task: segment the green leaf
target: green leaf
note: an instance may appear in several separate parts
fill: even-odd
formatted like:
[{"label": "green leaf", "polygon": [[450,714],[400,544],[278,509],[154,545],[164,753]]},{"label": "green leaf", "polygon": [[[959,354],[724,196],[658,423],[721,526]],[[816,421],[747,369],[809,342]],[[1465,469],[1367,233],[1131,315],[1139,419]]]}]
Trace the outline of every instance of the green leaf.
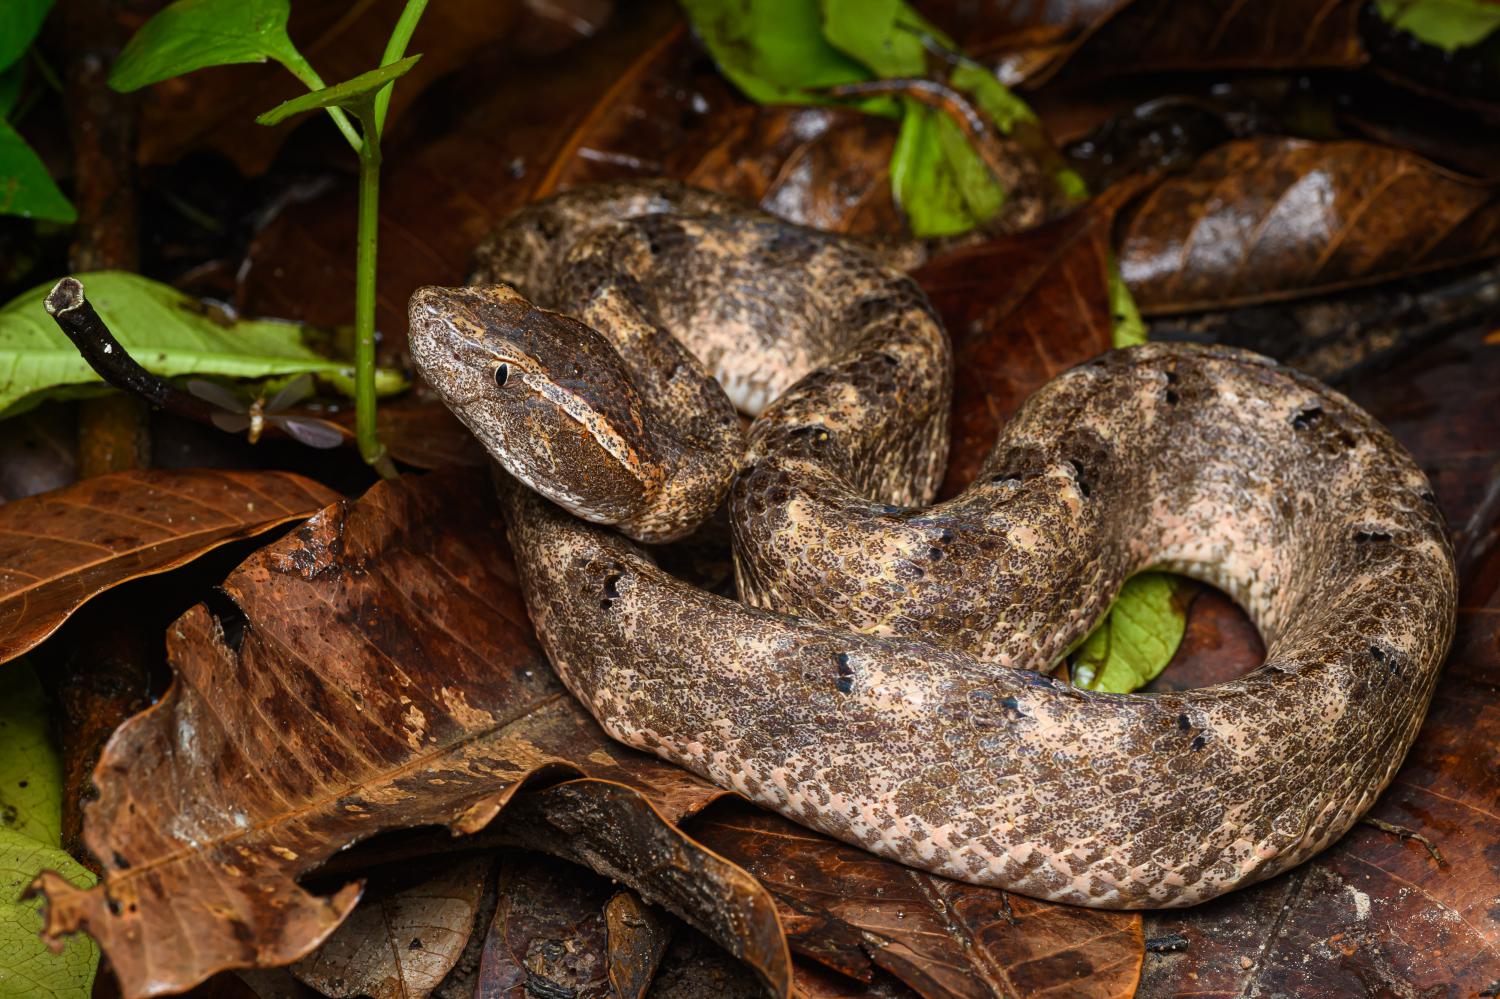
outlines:
[{"label": "green leaf", "polygon": [[332,107],[341,107],[363,118],[366,112],[372,112],[375,93],[407,73],[422,57],[418,54],[362,74],[343,82],[293,98],[258,116],[257,123],[269,126],[301,113]]},{"label": "green leaf", "polygon": [[855,59],[880,78],[919,77],[926,74],[927,55],[921,36],[926,33],[948,44],[945,36],[900,0],[820,0],[823,35],[831,45]]},{"label": "green leaf", "polygon": [[813,0],[682,0],[682,4],[697,33],[723,73],[747,96],[762,104],[823,102],[821,98],[806,91],[871,79],[871,74],[865,67],[830,44],[823,35],[819,8]]},{"label": "green leaf", "polygon": [[1130,292],[1123,280],[1116,260],[1112,254],[1109,263],[1109,297],[1113,322],[1112,331],[1112,344],[1116,349],[1146,343],[1148,338],[1146,327]]},{"label": "green leaf", "polygon": [[22,901],[20,896],[42,870],[56,870],[80,888],[92,886],[96,878],[60,848],[62,764],[51,741],[46,699],[31,667],[25,661],[10,663],[0,673],[0,995],[87,999],[90,994],[99,952],[91,939],[80,935],[69,940],[61,954],[53,954],[41,940],[41,900]]},{"label": "green leaf", "polygon": [[52,741],[47,708],[47,699],[30,665],[23,660],[0,669],[0,830],[17,833],[48,846],[59,847],[61,842],[62,765]]},{"label": "green leaf", "polygon": [[[309,372],[322,377],[353,377],[353,361],[327,359],[308,346],[301,325],[281,321],[232,319],[216,308],[137,274],[107,271],[79,275],[88,297],[108,327],[141,365],[162,377],[207,373],[243,379]],[[24,293],[0,309],[0,418],[17,414],[49,396],[77,397],[80,387],[98,389],[101,381],[46,313],[42,303],[51,286],[41,286]],[[400,378],[384,378],[386,388],[399,387]]]},{"label": "green leaf", "polygon": [[42,940],[41,899],[21,900],[22,893],[43,870],[55,870],[78,888],[92,887],[96,877],[61,849],[42,844],[18,833],[0,829],[0,996],[48,997],[52,999],[89,999],[99,954],[93,940],[82,934],[68,939],[61,954],[53,954]]},{"label": "green leaf", "polygon": [[1163,671],[1175,653],[1185,631],[1185,614],[1177,599],[1178,585],[1176,578],[1168,574],[1147,572],[1127,580],[1107,617],[1083,642],[1073,656],[1073,682],[1077,686],[1092,690],[1126,694],[1143,686]]},{"label": "green leaf", "polygon": [[1476,44],[1500,28],[1500,4],[1492,0],[1376,0],[1376,7],[1381,17],[1395,28],[1410,33],[1421,41],[1449,52]]},{"label": "green leaf", "polygon": [[76,220],[76,213],[72,205],[52,180],[43,162],[21,136],[7,123],[0,121],[0,213],[70,223]]},{"label": "green leaf", "polygon": [[53,0],[4,0],[3,11],[0,15],[0,70],[10,66],[23,55],[35,37],[53,4]]},{"label": "green leaf", "polygon": [[177,0],[152,17],[128,42],[108,77],[111,88],[126,93],[157,82],[212,66],[265,61],[270,58],[287,64],[301,59],[286,32],[290,0]]},{"label": "green leaf", "polygon": [[8,120],[18,101],[24,77],[25,63],[19,62],[6,69],[0,71],[0,121]]},{"label": "green leaf", "polygon": [[891,160],[891,179],[895,200],[907,215],[914,236],[931,238],[961,234],[994,217],[1003,205],[1006,196],[957,124],[950,117],[907,99],[902,125]]}]

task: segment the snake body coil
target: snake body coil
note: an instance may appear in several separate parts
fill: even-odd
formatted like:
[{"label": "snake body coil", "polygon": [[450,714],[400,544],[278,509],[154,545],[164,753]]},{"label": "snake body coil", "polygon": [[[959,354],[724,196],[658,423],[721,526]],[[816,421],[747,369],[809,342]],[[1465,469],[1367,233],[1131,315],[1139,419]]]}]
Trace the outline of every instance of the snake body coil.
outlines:
[{"label": "snake body coil", "polygon": [[[487,248],[477,288],[419,290],[411,304],[412,353],[429,381],[523,487],[503,486],[512,543],[535,627],[558,674],[614,738],[676,762],[802,823],[918,868],[1057,901],[1110,908],[1190,905],[1296,865],[1343,835],[1388,783],[1417,732],[1453,632],[1457,574],[1428,480],[1387,432],[1343,396],[1261,357],[1232,349],[1156,344],[1113,352],[1052,380],[1006,426],[972,486],[952,501],[930,505],[946,456],[951,364],[948,342],[919,289],[861,246],[665,184],[569,193],[521,212]],[[1181,693],[1110,695],[1081,691],[1043,675],[1100,618],[1127,576],[1154,566],[1219,585],[1247,610],[1267,642],[1266,662],[1247,677]],[[684,535],[718,507],[727,489],[741,605],[668,576],[639,545],[558,508],[656,542]],[[744,438],[734,407],[759,415]]]}]

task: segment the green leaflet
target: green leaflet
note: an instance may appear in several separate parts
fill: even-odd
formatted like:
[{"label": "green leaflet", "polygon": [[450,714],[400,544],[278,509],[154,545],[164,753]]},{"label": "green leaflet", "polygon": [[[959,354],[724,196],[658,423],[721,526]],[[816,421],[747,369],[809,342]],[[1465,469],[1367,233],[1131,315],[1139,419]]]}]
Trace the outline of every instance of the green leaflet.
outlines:
[{"label": "green leaflet", "polygon": [[70,223],[76,219],[76,213],[72,205],[52,180],[43,162],[19,134],[7,123],[0,121],[0,213]]},{"label": "green leaflet", "polygon": [[1092,690],[1125,694],[1140,688],[1160,674],[1175,653],[1185,631],[1185,614],[1177,599],[1178,583],[1174,576],[1149,571],[1127,580],[1109,614],[1078,648],[1073,656],[1073,682],[1077,686]]},{"label": "green leaflet", "polygon": [[20,59],[35,37],[53,4],[53,0],[5,0],[0,18],[0,70],[8,67]]},{"label": "green leaflet", "polygon": [[1131,294],[1120,273],[1117,262],[1111,254],[1109,262],[1109,298],[1113,323],[1112,330],[1112,347],[1121,348],[1146,343],[1148,338],[1146,327]]},{"label": "green leaflet", "polygon": [[359,75],[341,83],[308,93],[286,101],[256,117],[257,123],[268,126],[275,125],[290,117],[310,111],[339,106],[357,113],[365,103],[373,116],[373,97],[375,93],[409,71],[422,56],[415,55]]},{"label": "green leaflet", "polygon": [[109,85],[117,91],[129,92],[156,82],[212,66],[265,61],[270,58],[287,65],[302,62],[285,31],[290,9],[289,0],[177,0],[153,16],[128,42],[110,74]]},{"label": "green leaflet", "polygon": [[682,0],[682,5],[697,32],[722,72],[751,99],[764,104],[821,102],[807,91],[866,80],[871,76],[864,67],[832,46],[823,35],[821,15],[813,0],[749,0],[743,3],[730,3],[723,0]]},{"label": "green leaflet", "polygon": [[92,940],[82,935],[70,938],[61,954],[53,954],[41,939],[41,900],[22,901],[20,896],[42,870],[56,870],[78,887],[90,887],[95,876],[60,849],[62,765],[49,739],[46,699],[30,666],[25,661],[10,663],[0,673],[0,996],[44,996],[53,999],[86,999],[90,994],[99,954]]},{"label": "green leaflet", "polygon": [[[352,377],[353,363],[325,358],[306,344],[300,325],[272,320],[233,320],[216,309],[160,283],[131,273],[104,271],[78,275],[92,304],[117,338],[143,367],[164,378],[190,374],[211,374],[237,378],[256,378],[308,372],[336,381]],[[104,389],[101,380],[45,312],[42,302],[50,287],[43,286],[28,291],[0,309],[0,418],[18,414],[48,397],[77,397]],[[385,393],[405,387],[400,374],[388,371],[376,381]]]},{"label": "green leaflet", "polygon": [[1500,4],[1490,0],[1376,0],[1376,8],[1382,18],[1395,28],[1408,32],[1423,42],[1450,52],[1479,43],[1500,27]]}]

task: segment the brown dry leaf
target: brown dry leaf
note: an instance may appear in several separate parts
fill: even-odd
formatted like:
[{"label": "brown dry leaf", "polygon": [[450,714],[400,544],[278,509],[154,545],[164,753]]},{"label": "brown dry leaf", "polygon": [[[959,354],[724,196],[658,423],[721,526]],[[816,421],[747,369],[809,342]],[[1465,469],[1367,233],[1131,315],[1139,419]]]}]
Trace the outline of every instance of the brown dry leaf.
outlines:
[{"label": "brown dry leaf", "polygon": [[526,999],[530,996],[572,995],[580,999],[605,999],[610,993],[609,956],[604,909],[614,890],[607,880],[580,867],[527,853],[508,853],[502,859],[499,876],[499,904],[487,933],[475,993],[476,999]]},{"label": "brown dry leaf", "polygon": [[87,600],[122,582],[178,567],[217,547],[308,516],[337,496],[312,480],[284,472],[197,470],[145,470],[103,475],[51,492],[0,505],[0,663],[16,657],[44,640]]},{"label": "brown dry leaf", "polygon": [[1495,188],[1452,175],[1408,152],[1364,142],[1312,142],[1272,136],[1231,142],[1206,155],[1187,173],[1167,178],[1132,206],[1119,240],[1120,269],[1143,312],[1158,314],[1235,306],[1332,291],[1482,259],[1500,253],[1500,201]]},{"label": "brown dry leaf", "polygon": [[487,857],[465,856],[384,872],[378,875],[353,913],[316,951],[292,965],[292,974],[325,995],[339,999],[367,996],[377,999],[425,999],[442,981],[461,956],[471,933],[491,864]]},{"label": "brown dry leaf", "polygon": [[[50,933],[88,930],[108,953],[127,997],[183,989],[224,968],[290,963],[321,943],[353,909],[360,887],[350,883],[329,897],[309,895],[296,881],[343,847],[381,831],[435,824],[470,833],[488,824],[526,778],[540,771],[589,773],[643,823],[661,827],[724,793],[686,772],[610,743],[553,676],[532,639],[485,476],[456,471],[377,485],[360,501],[338,503],[247,561],[226,580],[211,606],[191,609],[169,631],[166,650],[178,677],[166,697],[117,731],[95,773],[101,796],[87,812],[85,842],[105,866],[105,883],[85,892],[44,874]],[[789,968],[772,901],[749,877],[715,860],[725,879],[698,895],[690,915],[707,928],[735,927],[719,941],[755,966],[764,981],[784,991]],[[637,791],[607,782],[625,778]]]},{"label": "brown dry leaf", "polygon": [[931,999],[946,997],[1037,996],[1063,988],[1073,996],[1126,997],[1134,994],[1143,959],[1140,915],[1047,904],[994,889],[972,886],[897,865],[806,830],[782,818],[736,802],[723,802],[688,824],[693,837],[749,870],[776,896],[793,950],[853,977],[869,977],[872,962]]},{"label": "brown dry leaf", "polygon": [[[299,121],[268,128],[254,123],[256,115],[307,90],[276,62],[219,67],[158,83],[144,104],[137,158],[143,164],[173,163],[194,148],[208,147],[231,159],[244,175],[263,173]],[[392,92],[390,123],[393,127],[405,109],[434,81],[464,65],[487,48],[524,34],[536,19],[530,5],[519,0],[450,0],[429,6],[407,49],[423,57]],[[402,10],[405,0],[364,0],[352,4],[338,0],[301,0],[292,6],[288,33],[328,84],[338,83],[378,65],[390,32]],[[599,26],[599,13],[608,14],[607,4],[575,28],[574,39]]]},{"label": "brown dry leaf", "polygon": [[1363,64],[1368,58],[1357,27],[1362,0],[1262,0],[1256,3],[1225,3],[1220,0],[1136,0],[1117,6],[1117,12],[1095,22],[1060,58],[1032,73],[1026,83],[1033,86],[1046,82],[1060,69],[1059,77],[1070,85],[1104,76],[1190,70],[1268,69],[1325,67],[1350,68]]},{"label": "brown dry leaf", "polygon": [[642,901],[634,891],[624,890],[615,893],[605,906],[605,915],[608,949],[608,975],[612,995],[620,999],[643,999],[650,986],[672,934],[672,924],[664,915]]},{"label": "brown dry leaf", "polygon": [[1110,348],[1112,323],[1108,294],[1108,271],[1111,207],[1101,201],[1068,217],[1034,230],[962,249],[939,258],[913,273],[943,318],[954,344],[956,370],[952,446],[943,495],[953,495],[970,482],[1003,423],[1024,398],[1055,375]]}]

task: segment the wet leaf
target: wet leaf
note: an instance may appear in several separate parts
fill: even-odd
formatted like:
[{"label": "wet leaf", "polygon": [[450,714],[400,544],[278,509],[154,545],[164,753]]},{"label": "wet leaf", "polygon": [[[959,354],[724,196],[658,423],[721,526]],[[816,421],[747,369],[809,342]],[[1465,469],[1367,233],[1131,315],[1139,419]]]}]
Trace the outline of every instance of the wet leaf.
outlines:
[{"label": "wet leaf", "polygon": [[660,912],[643,902],[634,891],[624,890],[615,893],[604,907],[609,957],[608,971],[611,993],[619,999],[643,999],[651,984],[672,934],[672,923]]},{"label": "wet leaf", "polygon": [[[679,769],[613,745],[559,685],[534,644],[503,544],[501,523],[485,476],[453,471],[378,485],[359,501],[336,504],[237,568],[208,606],[193,608],[170,629],[167,647],[177,680],[158,705],[119,728],[96,772],[101,795],[86,813],[85,842],[105,866],[106,885],[86,893],[44,876],[50,933],[87,929],[108,953],[126,996],[185,988],[224,968],[290,962],[320,944],[354,908],[360,886],[347,884],[326,898],[311,895],[296,882],[341,848],[385,830],[440,824],[465,833],[484,828],[531,774],[585,771],[601,780],[574,782],[612,789],[609,803],[671,849],[697,849],[666,824],[724,793]],[[771,942],[759,966],[770,981],[788,974],[772,902],[748,876],[714,860],[738,890],[701,899],[693,914],[714,928],[735,927],[721,942],[754,960],[749,947]]]},{"label": "wet leaf", "polygon": [[178,471],[152,470],[111,474],[0,506],[0,662],[14,658],[42,641],[88,599],[121,582],[177,567],[216,547],[308,516],[335,497],[318,483],[288,473],[256,471]]},{"label": "wet leaf", "polygon": [[499,875],[499,904],[487,933],[475,994],[486,999],[527,999],[532,996],[570,995],[595,999],[609,995],[609,951],[604,909],[614,890],[607,880],[583,868],[529,853],[507,853],[502,859]]},{"label": "wet leaf", "polygon": [[[1173,71],[1331,67],[1351,68],[1362,64],[1367,58],[1357,26],[1362,0],[1266,0],[1251,4],[1226,4],[1216,0],[1129,0],[1098,16],[1053,59],[1031,74],[1027,85],[1040,85],[1061,67],[1060,79],[1071,85],[1105,76]],[[1100,5],[1078,4],[1098,14]],[[1077,9],[1069,3],[1063,10]]]},{"label": "wet leaf", "polygon": [[40,937],[42,921],[39,903],[21,899],[26,886],[43,870],[57,870],[78,888],[92,886],[95,877],[61,849],[62,765],[51,739],[47,700],[29,664],[20,663],[0,672],[0,994],[11,996],[48,996],[54,999],[80,999],[89,995],[99,951],[88,939],[71,940],[61,953],[51,953]]},{"label": "wet leaf", "polygon": [[465,856],[383,872],[378,873],[353,913],[316,951],[291,966],[297,978],[332,998],[368,996],[372,999],[424,999],[439,985],[461,956],[472,931],[486,879],[493,866],[487,857]]},{"label": "wet leaf", "polygon": [[1234,306],[1332,291],[1465,263],[1500,253],[1500,202],[1495,188],[1456,177],[1407,152],[1363,142],[1319,142],[1269,137],[1230,142],[1205,156],[1187,173],[1166,179],[1138,200],[1125,220],[1119,246],[1121,273],[1147,315]]},{"label": "wet leaf", "polygon": [[1162,573],[1147,572],[1127,580],[1104,622],[1091,633],[1072,656],[1074,684],[1088,689],[1116,693],[1127,693],[1143,687],[1165,669],[1175,653],[1185,630],[1185,618],[1175,577]]},{"label": "wet leaf", "polygon": [[[248,378],[308,372],[337,380],[350,377],[353,362],[326,358],[309,347],[299,325],[282,321],[236,319],[220,309],[137,274],[119,271],[100,271],[78,275],[102,320],[142,366],[159,375],[213,374]],[[108,389],[41,306],[51,285],[28,290],[0,308],[0,366],[8,372],[0,386],[0,417],[14,416],[49,397],[74,398]],[[405,383],[398,373],[386,371],[380,379],[382,392],[399,390]]]},{"label": "wet leaf", "polygon": [[889,972],[928,998],[1042,995],[1061,987],[1074,996],[1132,996],[1141,967],[1142,943],[1139,914],[1089,910],[1040,902],[994,889],[976,887],[901,866],[805,830],[787,820],[740,803],[723,803],[687,824],[696,839],[750,871],[778,898],[790,943],[797,952],[852,977],[869,977],[872,964]]}]

